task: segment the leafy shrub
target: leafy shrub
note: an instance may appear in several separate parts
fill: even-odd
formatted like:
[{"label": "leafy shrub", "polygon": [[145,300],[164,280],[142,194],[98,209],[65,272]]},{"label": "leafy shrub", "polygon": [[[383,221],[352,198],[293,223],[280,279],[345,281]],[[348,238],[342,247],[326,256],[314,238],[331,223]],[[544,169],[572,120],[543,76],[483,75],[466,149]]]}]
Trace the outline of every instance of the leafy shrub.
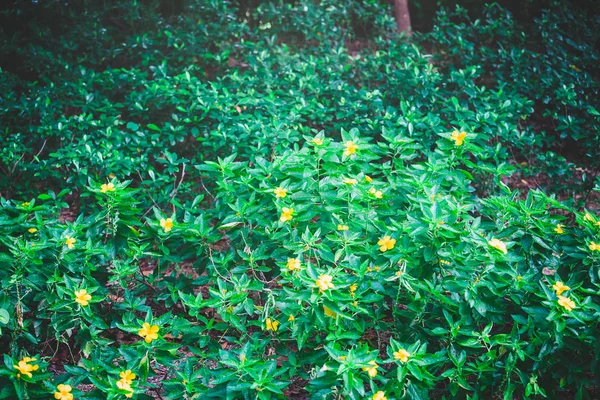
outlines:
[{"label": "leafy shrub", "polygon": [[[538,103],[551,93],[566,102],[573,129],[559,129],[580,143],[595,137],[582,126],[595,119],[595,86],[563,68],[570,52],[556,45],[557,60],[525,47],[516,22],[501,8],[491,6],[484,22],[471,22],[465,13],[439,13],[437,30],[410,43],[399,41],[386,2],[351,1],[345,10],[336,2],[293,2],[190,2],[182,15],[161,16],[154,2],[87,3],[80,7],[30,3],[6,11],[2,17],[15,23],[41,13],[43,18],[22,36],[6,27],[2,51],[24,61],[22,71],[2,61],[2,123],[0,226],[0,325],[5,364],[0,367],[0,398],[213,398],[470,398],[593,397],[597,384],[600,257],[600,217],[579,198],[560,200],[537,189],[520,194],[509,179],[519,166],[514,155],[536,157],[524,168],[540,168],[557,182],[569,174],[571,162],[551,149],[556,139],[529,122],[541,117],[564,118],[556,101],[539,112]],[[547,12],[539,23],[540,35],[562,41],[554,15]],[[583,34],[580,46],[591,52],[577,61],[589,66],[595,54]],[[549,69],[537,79],[523,81],[519,74],[536,72],[540,62]],[[434,57],[424,53],[426,39],[439,46]],[[566,90],[556,86],[563,75]]]}]

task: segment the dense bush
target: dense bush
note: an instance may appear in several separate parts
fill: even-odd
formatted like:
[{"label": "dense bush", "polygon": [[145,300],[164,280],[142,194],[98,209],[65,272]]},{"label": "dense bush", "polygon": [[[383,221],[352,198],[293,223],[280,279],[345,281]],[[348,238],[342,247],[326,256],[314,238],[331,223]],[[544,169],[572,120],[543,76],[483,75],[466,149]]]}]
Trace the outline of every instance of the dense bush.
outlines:
[{"label": "dense bush", "polygon": [[[1,77],[0,228],[0,326],[4,364],[0,369],[0,398],[112,399],[117,398],[374,398],[593,398],[598,390],[600,291],[600,221],[592,192],[597,166],[598,115],[594,32],[598,21],[574,8],[556,13],[556,3],[526,33],[507,11],[491,5],[482,20],[471,20],[463,10],[439,12],[435,30],[410,42],[396,36],[387,2],[351,1],[344,8],[336,1],[222,2],[189,2],[181,15],[161,15],[159,4],[142,1],[67,6],[56,3],[18,3],[2,14]],[[550,195],[541,190],[516,191],[514,172],[542,173],[557,183]],[[577,158],[560,148],[563,138],[577,143]],[[585,171],[572,179],[574,168]],[[22,23],[38,15],[37,23]]]}]

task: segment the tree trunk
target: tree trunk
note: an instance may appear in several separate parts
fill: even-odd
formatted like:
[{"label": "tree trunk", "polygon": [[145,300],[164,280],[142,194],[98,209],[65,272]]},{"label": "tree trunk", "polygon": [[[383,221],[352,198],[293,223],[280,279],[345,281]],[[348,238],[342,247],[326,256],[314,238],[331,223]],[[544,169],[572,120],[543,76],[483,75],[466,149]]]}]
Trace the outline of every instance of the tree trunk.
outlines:
[{"label": "tree trunk", "polygon": [[408,4],[408,0],[394,0],[395,8],[396,19],[398,30],[399,32],[403,32],[406,36],[411,36],[412,34],[411,24]]}]

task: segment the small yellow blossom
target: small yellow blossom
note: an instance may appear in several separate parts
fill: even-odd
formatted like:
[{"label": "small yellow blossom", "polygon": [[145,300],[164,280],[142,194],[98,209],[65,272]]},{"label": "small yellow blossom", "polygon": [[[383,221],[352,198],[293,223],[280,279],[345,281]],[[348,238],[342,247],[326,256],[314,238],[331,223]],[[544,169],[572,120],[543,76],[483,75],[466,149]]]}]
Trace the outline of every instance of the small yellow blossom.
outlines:
[{"label": "small yellow blossom", "polygon": [[66,236],[65,245],[70,249],[74,248],[74,244],[76,243],[76,239],[75,238],[70,236]]},{"label": "small yellow blossom", "polygon": [[36,358],[26,357],[23,358],[23,359],[19,361],[18,365],[13,365],[13,367],[19,371],[19,375],[17,376],[23,375],[25,375],[32,379],[32,372],[38,370],[40,366],[31,364],[37,360]]},{"label": "small yellow blossom", "polygon": [[276,320],[272,320],[271,318],[267,318],[265,322],[266,324],[266,330],[268,331],[270,330],[276,332],[280,323]]},{"label": "small yellow blossom", "polygon": [[378,364],[373,360],[368,363],[371,366],[367,367],[363,367],[362,370],[368,372],[368,374],[370,378],[374,378],[377,375],[378,371],[377,372]]},{"label": "small yellow blossom", "polygon": [[593,222],[594,220],[594,219],[590,213],[586,213],[584,216],[583,220],[586,221],[588,221]]},{"label": "small yellow blossom", "polygon": [[559,281],[557,281],[552,287],[555,291],[558,297],[559,296],[565,291],[567,291],[571,290],[569,286],[564,285],[563,282]]},{"label": "small yellow blossom", "polygon": [[381,199],[383,195],[384,194],[380,191],[375,189],[376,188],[372,188],[374,187],[370,188],[369,193],[376,197],[377,199]]},{"label": "small yellow blossom", "polygon": [[387,397],[386,397],[384,392],[382,391],[378,391],[372,396],[372,400],[387,400]]},{"label": "small yellow blossom", "polygon": [[591,242],[589,246],[589,249],[592,251],[600,251],[600,245],[594,242]]},{"label": "small yellow blossom", "polygon": [[82,306],[87,306],[92,298],[93,297],[89,294],[88,294],[86,289],[82,289],[74,292],[75,296],[75,301]]},{"label": "small yellow blossom", "polygon": [[349,230],[349,229],[348,225],[338,224],[337,229],[339,231],[345,231]]},{"label": "small yellow blossom", "polygon": [[57,400],[73,400],[73,394],[69,393],[72,391],[72,387],[70,385],[60,384],[57,386],[57,390],[54,394],[54,398]]},{"label": "small yellow blossom", "polygon": [[396,352],[393,352],[394,359],[397,360],[402,361],[400,362],[406,363],[411,355],[408,351],[403,348]]},{"label": "small yellow blossom", "polygon": [[331,275],[325,274],[323,274],[319,276],[319,277],[316,281],[316,286],[322,291],[324,291],[330,289],[334,289],[334,286],[332,282],[333,278]]},{"label": "small yellow blossom", "polygon": [[358,145],[352,141],[348,141],[344,143],[344,145],[345,149],[343,154],[346,156],[349,156],[355,153],[358,149]]},{"label": "small yellow blossom", "polygon": [[323,309],[324,315],[335,319],[336,317],[337,319],[337,313],[336,313],[332,310],[326,306],[324,305],[323,304]]},{"label": "small yellow blossom", "polygon": [[576,308],[576,306],[574,302],[570,299],[566,297],[562,296],[558,296],[558,304],[564,308],[567,312],[569,312],[575,308]]},{"label": "small yellow blossom", "polygon": [[127,391],[128,393],[124,395],[128,398],[131,398],[134,392],[131,386],[132,381],[128,381],[124,379],[121,379],[116,382],[117,387],[121,390]]},{"label": "small yellow blossom", "polygon": [[301,263],[300,259],[296,258],[288,258],[286,266],[291,271],[300,270]]},{"label": "small yellow blossom", "polygon": [[29,228],[28,231],[29,233],[33,233],[37,232],[37,229],[35,228]]},{"label": "small yellow blossom", "polygon": [[369,176],[367,175],[365,175],[365,180],[367,183],[371,183],[373,179]]},{"label": "small yellow blossom", "polygon": [[159,328],[156,324],[151,326],[148,322],[144,322],[141,329],[138,331],[138,335],[145,339],[145,343],[150,343],[154,340],[158,339],[158,334]]},{"label": "small yellow blossom", "polygon": [[136,376],[137,375],[130,370],[128,370],[120,372],[120,376],[121,380],[128,383],[128,384],[132,384],[133,380],[135,380]]},{"label": "small yellow blossom", "polygon": [[160,225],[164,230],[164,232],[168,232],[173,229],[174,224],[172,219],[170,218],[163,219],[165,218],[159,220],[160,224]]},{"label": "small yellow blossom", "polygon": [[466,132],[460,132],[456,130],[454,131],[453,131],[451,135],[451,139],[454,140],[456,146],[460,146],[464,143],[463,142],[467,135]]},{"label": "small yellow blossom", "polygon": [[30,206],[30,202],[24,202],[20,204],[22,205],[20,206],[24,207],[28,207]]},{"label": "small yellow blossom", "polygon": [[341,361],[345,361],[347,357],[348,356],[338,356],[338,359]]},{"label": "small yellow blossom", "polygon": [[494,238],[492,238],[488,243],[490,246],[495,248],[505,254],[507,254],[507,251],[506,244],[502,241],[498,239]]},{"label": "small yellow blossom", "polygon": [[344,178],[343,181],[343,183],[350,185],[354,185],[358,183],[359,182],[355,179],[351,178]]},{"label": "small yellow blossom", "polygon": [[113,183],[111,182],[107,183],[109,184],[102,184],[101,187],[100,192],[103,193],[109,192],[111,191],[115,191],[115,187]]},{"label": "small yellow blossom", "polygon": [[385,236],[376,243],[381,247],[379,248],[381,252],[385,252],[394,248],[396,242],[397,241],[389,236]]},{"label": "small yellow blossom", "polygon": [[278,188],[274,189],[274,193],[277,199],[278,198],[285,198],[287,195],[287,189],[280,187],[276,187]]},{"label": "small yellow blossom", "polygon": [[117,176],[113,173],[111,173],[108,175],[110,179],[113,179]]},{"label": "small yellow blossom", "polygon": [[247,359],[247,358],[244,354],[240,354],[239,359],[240,357],[240,360],[242,363],[246,361]]},{"label": "small yellow blossom", "polygon": [[557,224],[555,228],[554,227],[554,231],[558,234],[563,234],[564,232],[564,230],[562,229],[564,225],[560,224]]},{"label": "small yellow blossom", "polygon": [[295,321],[295,317],[294,316],[290,314],[289,318],[288,319],[289,322],[291,322]]},{"label": "small yellow blossom", "polygon": [[323,139],[319,138],[313,138],[311,141],[314,145],[319,146],[323,144],[324,143]]},{"label": "small yellow blossom", "polygon": [[356,290],[358,289],[358,285],[356,283],[352,284],[349,288],[349,290],[352,298],[353,296],[354,298]]},{"label": "small yellow blossom", "polygon": [[281,222],[285,222],[291,220],[293,217],[294,209],[292,208],[283,207],[282,210],[281,217],[280,215],[280,220]]}]

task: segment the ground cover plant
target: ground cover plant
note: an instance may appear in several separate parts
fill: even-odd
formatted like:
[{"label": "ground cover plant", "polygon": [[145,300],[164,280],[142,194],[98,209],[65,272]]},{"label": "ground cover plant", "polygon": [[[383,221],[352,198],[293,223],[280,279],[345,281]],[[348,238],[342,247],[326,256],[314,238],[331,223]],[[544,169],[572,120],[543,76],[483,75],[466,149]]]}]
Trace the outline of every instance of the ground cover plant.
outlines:
[{"label": "ground cover plant", "polygon": [[598,209],[598,17],[581,3],[541,2],[535,20],[527,25],[497,3],[476,11],[455,7],[440,8],[429,31],[408,39],[397,35],[389,2],[379,1],[219,1],[152,2],[139,0],[74,4],[18,2],[0,13],[0,80],[0,281],[0,328],[1,332],[0,399],[112,399],[127,398],[202,399],[206,398],[259,399],[596,398],[598,394],[600,298],[600,213]]}]

